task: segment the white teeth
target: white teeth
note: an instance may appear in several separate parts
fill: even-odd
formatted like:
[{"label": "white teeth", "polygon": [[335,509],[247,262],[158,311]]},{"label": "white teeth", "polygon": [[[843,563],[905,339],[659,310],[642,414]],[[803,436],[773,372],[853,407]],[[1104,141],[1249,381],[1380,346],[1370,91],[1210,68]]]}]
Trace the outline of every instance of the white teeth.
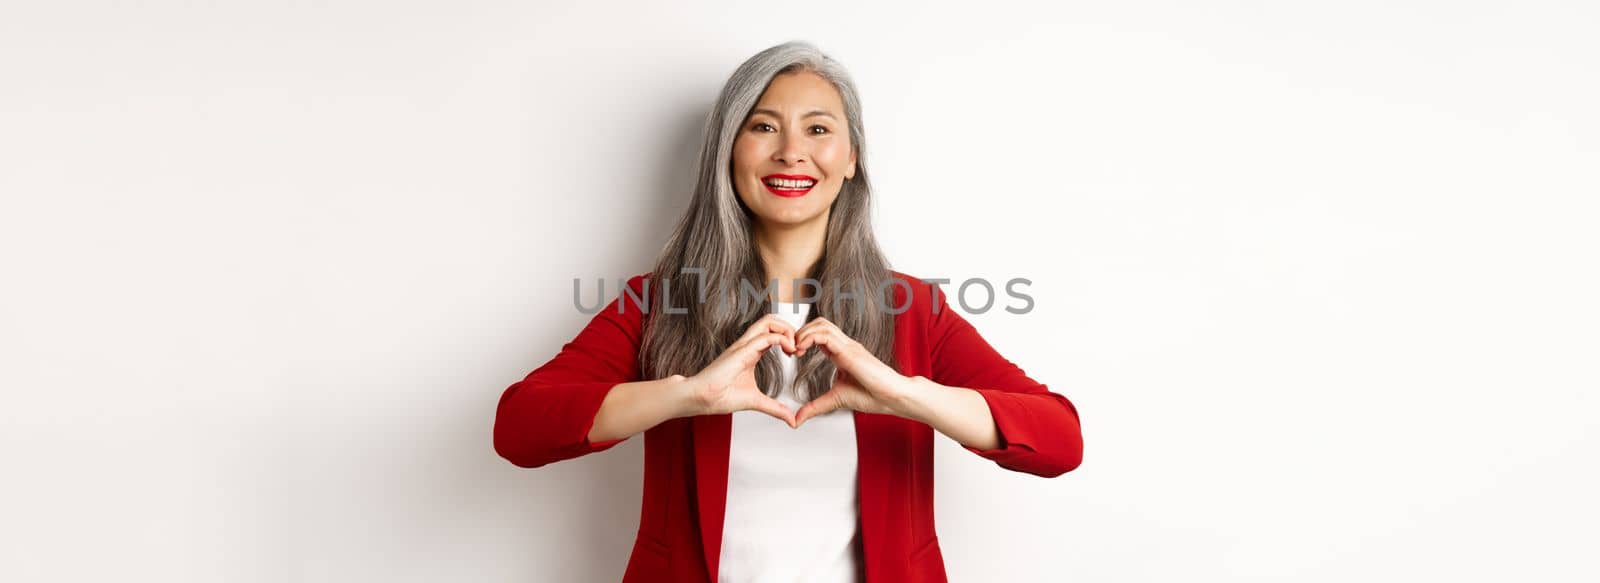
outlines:
[{"label": "white teeth", "polygon": [[796,180],[778,179],[777,178],[764,180],[766,184],[779,188],[792,189],[809,188],[815,185],[815,181],[809,180]]}]

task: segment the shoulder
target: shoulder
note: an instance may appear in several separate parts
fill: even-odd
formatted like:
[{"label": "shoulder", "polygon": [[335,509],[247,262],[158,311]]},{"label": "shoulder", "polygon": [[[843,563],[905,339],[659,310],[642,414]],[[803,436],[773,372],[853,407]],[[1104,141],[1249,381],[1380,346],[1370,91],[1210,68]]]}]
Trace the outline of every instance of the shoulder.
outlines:
[{"label": "shoulder", "polygon": [[625,286],[631,289],[636,293],[643,293],[645,286],[650,286],[654,284],[653,272],[645,272],[632,275],[626,279]]},{"label": "shoulder", "polygon": [[[649,296],[646,289],[653,286],[648,272],[629,276],[624,279],[601,279],[599,283],[601,297],[610,297],[609,303],[599,309],[598,313],[592,312],[595,322],[605,321],[631,335],[636,335],[650,308]],[[609,291],[611,282],[619,283],[614,294]],[[579,293],[575,287],[575,295]]]},{"label": "shoulder", "polygon": [[893,286],[893,302],[892,307],[899,312],[898,317],[924,322],[930,321],[940,312],[948,308],[943,290],[937,286],[938,279],[930,280],[894,270],[890,270]]}]

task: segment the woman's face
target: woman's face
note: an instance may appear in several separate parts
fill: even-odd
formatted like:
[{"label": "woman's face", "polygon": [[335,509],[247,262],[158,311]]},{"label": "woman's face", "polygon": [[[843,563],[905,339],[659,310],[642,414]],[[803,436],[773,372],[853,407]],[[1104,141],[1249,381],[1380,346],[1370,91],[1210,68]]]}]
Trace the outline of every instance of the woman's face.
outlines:
[{"label": "woman's face", "polygon": [[820,221],[825,226],[830,206],[840,192],[843,182],[855,175],[856,156],[851,144],[841,97],[833,85],[814,73],[803,71],[780,75],[774,78],[740,129],[733,146],[733,183],[740,198],[763,227],[789,227]]}]

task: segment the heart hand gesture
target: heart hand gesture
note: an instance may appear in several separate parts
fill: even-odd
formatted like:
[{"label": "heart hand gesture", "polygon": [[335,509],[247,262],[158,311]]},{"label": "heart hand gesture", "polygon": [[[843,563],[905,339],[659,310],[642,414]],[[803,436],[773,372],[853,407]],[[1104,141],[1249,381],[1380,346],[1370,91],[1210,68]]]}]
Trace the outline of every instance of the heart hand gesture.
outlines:
[{"label": "heart hand gesture", "polygon": [[840,409],[872,413],[899,414],[908,393],[912,390],[911,380],[885,364],[864,346],[846,335],[835,325],[824,318],[818,317],[803,325],[794,336],[797,340],[795,355],[800,357],[813,345],[821,347],[835,364],[838,374],[831,389],[802,406],[795,415],[793,424],[796,428],[808,419]]},{"label": "heart hand gesture", "polygon": [[763,393],[755,382],[754,367],[770,346],[781,345],[785,353],[792,354],[796,352],[796,329],[775,314],[769,314],[751,325],[746,332],[700,372],[691,377],[695,415],[714,415],[746,410],[760,411],[783,421],[792,428],[799,427],[795,414],[788,407]]}]

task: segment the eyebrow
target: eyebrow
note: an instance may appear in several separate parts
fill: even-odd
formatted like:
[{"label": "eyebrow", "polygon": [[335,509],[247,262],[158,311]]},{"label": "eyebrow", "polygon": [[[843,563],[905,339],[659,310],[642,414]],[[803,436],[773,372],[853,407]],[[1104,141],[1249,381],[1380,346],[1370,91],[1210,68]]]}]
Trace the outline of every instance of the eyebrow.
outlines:
[{"label": "eyebrow", "polygon": [[[801,117],[803,118],[818,116],[824,116],[837,120],[830,112],[821,109],[809,111]],[[762,108],[758,108],[752,111],[751,115],[764,114],[774,117],[781,117],[777,112],[769,109]]]}]

